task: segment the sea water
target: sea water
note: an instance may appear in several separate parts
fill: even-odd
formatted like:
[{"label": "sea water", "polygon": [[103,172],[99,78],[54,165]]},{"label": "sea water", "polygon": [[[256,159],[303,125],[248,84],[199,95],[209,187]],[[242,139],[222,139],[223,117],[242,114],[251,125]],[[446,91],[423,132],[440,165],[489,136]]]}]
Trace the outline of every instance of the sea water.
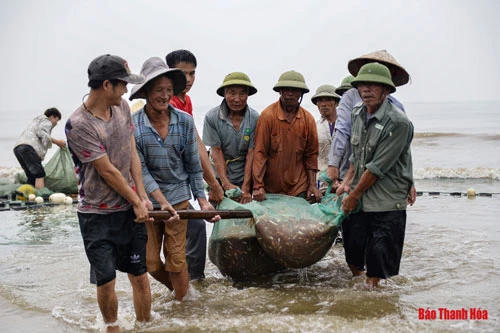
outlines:
[{"label": "sea water", "polygon": [[[228,331],[324,332],[343,331],[351,332],[424,331],[453,332],[497,332],[499,327],[500,229],[498,222],[500,214],[500,133],[497,128],[500,123],[500,114],[493,112],[496,102],[476,102],[472,103],[406,103],[405,108],[415,127],[415,137],[412,145],[415,185],[420,194],[414,206],[409,207],[405,242],[400,274],[382,282],[380,289],[365,291],[363,279],[353,279],[345,263],[341,244],[334,245],[325,258],[305,270],[289,270],[259,283],[235,284],[222,276],[214,265],[207,260],[206,280],[193,283],[190,300],[181,302],[175,301],[166,288],[151,279],[154,317],[150,323],[138,326],[134,321],[131,289],[126,274],[118,273],[116,288],[118,293],[120,323],[124,331],[161,332],[213,332]],[[31,331],[36,332],[92,332],[102,330],[102,319],[97,305],[94,286],[89,283],[88,263],[85,256],[74,206],[54,206],[32,210],[0,212],[0,326],[3,332]],[[0,176],[11,177],[19,170],[11,149],[18,135],[36,112],[27,112],[6,116],[0,126]],[[203,114],[211,106],[195,108],[197,128],[202,129]],[[479,195],[469,200],[464,194],[473,187]],[[53,136],[63,137],[63,123],[54,129]],[[315,117],[319,116],[314,106],[305,105]],[[465,318],[450,317],[465,313]],[[212,225],[207,224],[208,234]]]}]

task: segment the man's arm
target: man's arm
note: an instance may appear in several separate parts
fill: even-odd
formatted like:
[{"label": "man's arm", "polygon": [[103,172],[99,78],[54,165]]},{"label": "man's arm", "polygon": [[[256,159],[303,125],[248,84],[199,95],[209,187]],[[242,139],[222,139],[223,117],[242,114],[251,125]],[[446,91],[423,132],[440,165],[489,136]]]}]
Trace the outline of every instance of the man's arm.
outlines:
[{"label": "man's arm", "polygon": [[339,169],[348,145],[351,133],[351,112],[357,102],[359,94],[355,88],[353,88],[343,94],[337,109],[337,119],[335,122],[335,133],[329,153],[328,158],[327,176],[335,182],[339,176]]},{"label": "man's arm", "polygon": [[[203,177],[210,187],[209,198],[213,201],[217,203],[223,200],[224,196],[223,190],[216,178],[211,165],[209,159],[205,146],[199,135],[197,130],[195,129],[196,133],[196,137],[197,145],[199,152],[200,161],[202,165],[203,173]],[[201,210],[214,210],[213,205],[203,196],[196,197]],[[217,215],[207,221],[214,223],[220,221],[220,216]],[[212,191],[215,191],[216,197],[210,196]]]},{"label": "man's arm", "polygon": [[240,203],[244,204],[252,201],[252,170],[254,154],[254,149],[250,148],[247,153],[246,157],[246,161],[244,171],[244,178],[241,190],[242,190],[243,193],[240,200]]},{"label": "man's arm", "polygon": [[144,184],[142,176],[142,172],[141,161],[138,154],[135,140],[134,136],[131,136],[131,145],[132,149],[131,156],[131,175],[134,182],[136,186],[137,193],[142,200],[146,202],[150,207],[147,208],[153,209],[151,202],[150,202],[144,186]]},{"label": "man's arm", "polygon": [[307,200],[311,203],[315,203],[320,202],[323,196],[321,192],[317,187],[316,174],[317,176],[317,170],[308,169],[307,172],[307,178],[308,188],[306,196],[306,200]]},{"label": "man's arm", "polygon": [[352,182],[354,175],[354,166],[355,165],[351,164],[342,182],[338,187],[336,191],[337,196],[338,195],[342,195],[344,193],[349,193]]},{"label": "man's arm", "polygon": [[312,203],[321,201],[322,197],[322,194],[317,187],[317,183],[316,179],[318,168],[318,162],[319,148],[317,127],[313,117],[309,115],[306,119],[307,124],[306,125],[309,130],[308,133],[306,145],[303,158],[304,164],[304,169],[306,170],[308,187],[307,192],[307,199]]},{"label": "man's arm", "polygon": [[151,196],[160,204],[160,210],[164,211],[168,211],[171,215],[171,217],[166,220],[163,221],[167,223],[168,223],[176,221],[180,219],[179,215],[177,213],[170,203],[167,200],[159,188],[151,192]]},{"label": "man's arm", "polygon": [[232,184],[229,180],[227,176],[227,172],[226,165],[223,153],[221,148],[219,147],[212,146],[211,149],[211,154],[213,162],[214,162],[215,168],[220,179],[224,190],[229,190],[237,187],[236,185]]},{"label": "man's arm", "polygon": [[378,177],[371,173],[367,168],[363,173],[358,183],[355,188],[351,191],[347,197],[343,199],[342,204],[342,208],[345,214],[347,214],[352,211],[353,211],[357,208],[358,202],[362,194],[367,190],[377,181]]},{"label": "man's arm", "polygon": [[118,169],[116,169],[110,161],[108,156],[105,155],[91,162],[91,163],[98,173],[111,188],[132,204],[135,212],[137,222],[149,222],[154,220],[148,216],[148,208],[143,203],[137,192],[134,192]]},{"label": "man's arm", "polygon": [[65,148],[66,146],[66,141],[61,139],[56,139],[52,137],[51,138],[52,143],[60,147],[61,148]]},{"label": "man's arm", "polygon": [[53,126],[49,119],[48,120],[47,118],[40,122],[36,131],[36,134],[41,142],[42,146],[47,148],[51,148],[53,141],[52,137],[51,136],[51,132],[53,128]]},{"label": "man's arm", "polygon": [[216,178],[211,166],[207,152],[203,142],[200,137],[196,129],[196,136],[198,147],[200,160],[203,171],[203,179],[206,181],[210,188],[209,193],[209,200],[212,202],[218,203],[222,201],[224,197],[224,192],[222,188]]},{"label": "man's arm", "polygon": [[416,202],[417,194],[416,188],[413,184],[410,189],[410,191],[408,197],[408,203],[411,207]]},{"label": "man's arm", "polygon": [[254,156],[252,168],[253,188],[253,197],[255,201],[265,201],[264,176],[267,170],[267,161],[269,149],[270,149],[271,131],[268,124],[270,120],[266,122],[265,117],[262,113],[257,122],[255,133],[255,139]]}]

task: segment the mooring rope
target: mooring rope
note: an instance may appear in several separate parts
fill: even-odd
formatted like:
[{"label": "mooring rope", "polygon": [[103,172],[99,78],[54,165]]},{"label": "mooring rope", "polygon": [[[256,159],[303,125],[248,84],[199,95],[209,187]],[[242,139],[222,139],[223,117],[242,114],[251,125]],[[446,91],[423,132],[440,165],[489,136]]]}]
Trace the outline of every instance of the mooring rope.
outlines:
[{"label": "mooring rope", "polygon": [[477,193],[475,192],[472,193],[468,192],[458,192],[436,191],[417,191],[417,196],[421,196],[426,195],[431,196],[448,195],[454,197],[462,197],[462,196],[471,198],[472,197],[491,197],[495,195],[500,195],[500,192],[481,192]]}]

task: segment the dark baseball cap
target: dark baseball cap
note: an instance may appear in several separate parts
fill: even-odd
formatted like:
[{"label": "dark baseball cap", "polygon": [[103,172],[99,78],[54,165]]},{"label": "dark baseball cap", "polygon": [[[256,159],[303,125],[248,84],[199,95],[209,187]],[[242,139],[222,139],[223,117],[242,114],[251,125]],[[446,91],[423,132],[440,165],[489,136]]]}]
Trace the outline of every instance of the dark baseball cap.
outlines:
[{"label": "dark baseball cap", "polygon": [[89,80],[95,80],[100,81],[116,79],[133,84],[139,84],[145,81],[144,76],[137,74],[131,74],[127,61],[120,57],[115,55],[106,54],[93,59],[88,68],[88,74]]}]

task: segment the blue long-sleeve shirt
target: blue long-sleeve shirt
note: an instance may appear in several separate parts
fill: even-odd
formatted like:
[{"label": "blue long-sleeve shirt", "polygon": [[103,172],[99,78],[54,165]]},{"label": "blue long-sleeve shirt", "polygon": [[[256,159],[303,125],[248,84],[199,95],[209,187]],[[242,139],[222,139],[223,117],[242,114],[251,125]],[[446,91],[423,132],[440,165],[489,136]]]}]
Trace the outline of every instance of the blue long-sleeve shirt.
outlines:
[{"label": "blue long-sleeve shirt", "polygon": [[[356,88],[352,88],[344,93],[337,108],[337,119],[335,123],[335,133],[328,156],[328,165],[339,168],[339,178],[344,178],[345,175],[349,167],[349,163],[345,163],[341,164],[346,153],[348,157],[351,153],[351,147],[349,143],[351,135],[351,113],[355,106],[362,101],[358,91]],[[396,99],[389,94],[388,99],[391,103],[404,112],[405,112],[403,105]]]},{"label": "blue long-sleeve shirt", "polygon": [[[134,113],[132,117],[135,128],[134,133],[137,149],[141,162],[143,179],[146,191],[150,194],[159,188],[170,204],[174,205],[191,198],[191,191],[196,199],[206,197],[203,185],[203,172],[200,161],[196,139],[196,132],[193,118],[186,113],[169,106],[170,110],[170,120],[168,136],[163,140],[151,124],[144,108]],[[150,196],[154,205],[159,206],[157,202]]]}]

